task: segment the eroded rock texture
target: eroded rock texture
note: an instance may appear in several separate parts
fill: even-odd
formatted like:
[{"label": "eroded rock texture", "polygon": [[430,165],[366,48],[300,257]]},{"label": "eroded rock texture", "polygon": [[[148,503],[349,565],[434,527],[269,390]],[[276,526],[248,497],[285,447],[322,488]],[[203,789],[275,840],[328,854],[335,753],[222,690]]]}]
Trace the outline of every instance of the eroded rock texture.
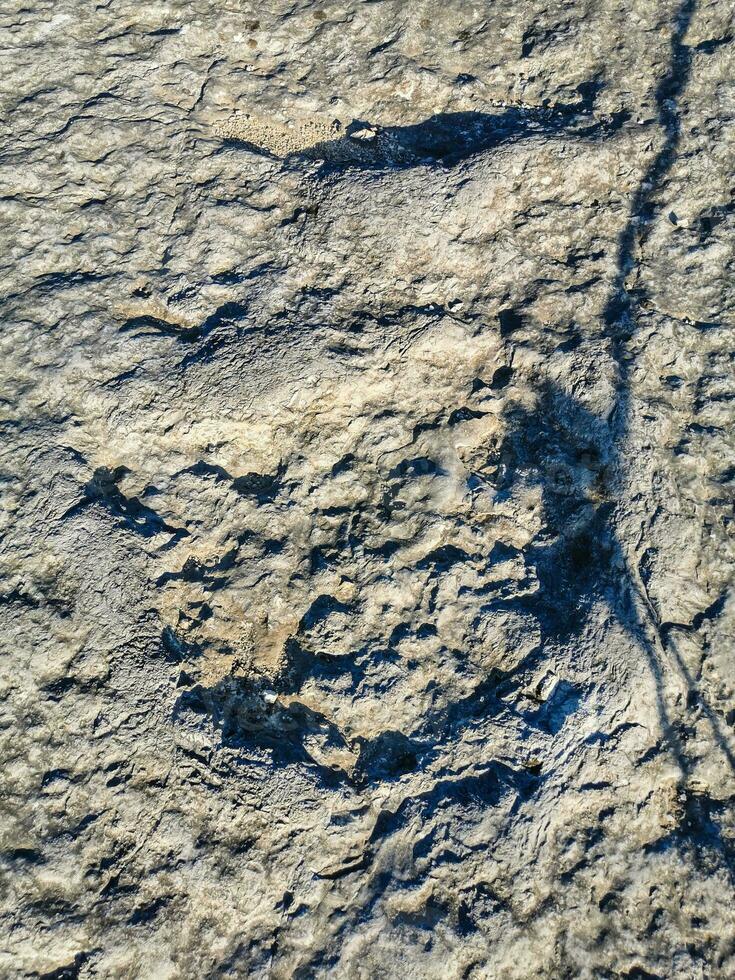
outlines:
[{"label": "eroded rock texture", "polygon": [[96,3],[8,0],[0,13],[2,28],[2,701],[0,966],[8,978],[709,978],[735,975],[735,735],[732,571],[735,77],[732,0],[518,1],[446,4],[431,0]]}]

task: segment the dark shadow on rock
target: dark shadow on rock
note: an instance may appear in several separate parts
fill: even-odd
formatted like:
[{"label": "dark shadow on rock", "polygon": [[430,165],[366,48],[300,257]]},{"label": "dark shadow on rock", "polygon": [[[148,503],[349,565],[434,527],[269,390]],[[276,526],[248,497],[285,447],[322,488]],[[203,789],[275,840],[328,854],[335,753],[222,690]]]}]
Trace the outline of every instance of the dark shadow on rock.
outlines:
[{"label": "dark shadow on rock", "polygon": [[398,731],[383,731],[372,739],[360,738],[356,739],[359,755],[353,776],[355,783],[359,786],[394,780],[412,772],[427,764],[427,754],[424,746]]},{"label": "dark shadow on rock", "polygon": [[311,773],[322,786],[335,788],[349,777],[339,765],[330,765],[321,760],[322,752],[341,751],[347,747],[340,730],[322,714],[298,702],[271,702],[260,687],[242,679],[229,677],[210,686],[197,684],[179,694],[174,709],[174,719],[181,725],[194,729],[200,728],[202,722],[220,732],[222,746],[239,753],[244,764],[254,755],[267,758],[270,765],[280,768],[296,765]]},{"label": "dark shadow on rock", "polygon": [[542,488],[543,530],[524,551],[524,559],[539,581],[539,591],[520,599],[511,599],[507,602],[526,608],[538,620],[545,638],[567,638],[580,632],[583,618],[601,588],[612,562],[614,550],[607,524],[611,509],[607,494],[606,481],[615,461],[611,458],[606,423],[555,386],[548,384],[542,389],[535,411],[511,404],[506,414],[508,430],[495,456],[490,460],[489,479],[494,485],[500,499],[510,495],[519,482]]},{"label": "dark shadow on rock", "polygon": [[685,778],[690,770],[683,743],[671,719],[664,692],[665,674],[673,669],[685,683],[689,705],[698,705],[707,718],[716,741],[734,772],[735,762],[724,732],[724,721],[705,702],[673,642],[668,643],[638,570],[631,567],[614,527],[616,502],[610,498],[609,478],[624,467],[619,454],[620,441],[612,438],[607,424],[556,387],[548,384],[542,391],[536,412],[511,407],[509,432],[500,450],[496,481],[499,492],[508,491],[518,481],[542,487],[543,531],[523,554],[539,581],[539,592],[518,599],[511,597],[502,603],[526,609],[538,622],[544,639],[569,639],[581,633],[586,616],[596,601],[606,600],[620,623],[645,652],[655,684],[659,719],[664,738]]},{"label": "dark shadow on rock", "polygon": [[83,498],[65,512],[64,519],[73,516],[95,503],[100,505],[111,514],[127,529],[145,538],[149,538],[161,533],[167,533],[173,536],[169,546],[188,534],[187,529],[170,526],[151,508],[141,503],[137,497],[126,497],[119,488],[118,484],[129,471],[126,467],[121,466],[111,470],[105,467],[98,467],[85,487]]},{"label": "dark shadow on rock", "polygon": [[[637,320],[646,297],[640,287],[634,290],[628,289],[626,282],[658,209],[658,198],[663,182],[676,161],[681,137],[679,102],[690,77],[693,52],[685,42],[685,37],[698,6],[698,0],[683,0],[674,18],[668,69],[659,82],[655,93],[658,121],[664,136],[662,145],[643,175],[631,201],[629,218],[618,240],[617,273],[605,311],[606,332],[612,343],[612,352],[618,368],[618,396],[610,422],[610,445],[622,448],[628,439],[632,418],[630,364],[627,345],[637,328]],[[706,702],[698,690],[693,677],[660,621],[647,592],[639,570],[630,566],[619,545],[615,545],[616,563],[625,573],[617,579],[616,590],[619,604],[628,606],[628,619],[640,639],[656,684],[661,724],[685,781],[690,769],[683,741],[670,721],[664,695],[663,676],[674,669],[686,685],[688,705],[698,705],[707,718],[716,741],[730,768],[735,772],[735,761],[720,717]],[[616,465],[621,473],[624,467],[619,460]]]},{"label": "dark shadow on rock", "polygon": [[606,309],[605,316],[609,331],[618,344],[617,353],[621,371],[625,372],[622,344],[626,341],[625,328],[631,328],[642,297],[639,293],[629,291],[625,284],[627,276],[634,264],[634,257],[637,249],[646,236],[646,230],[657,210],[656,200],[663,181],[676,160],[681,134],[678,102],[687,85],[691,70],[692,54],[684,39],[698,4],[698,0],[683,0],[677,11],[670,43],[671,52],[668,70],[658,84],[655,95],[659,123],[664,135],[663,144],[645,172],[631,201],[629,219],[618,240],[617,274]]},{"label": "dark shadow on rock", "polygon": [[137,337],[149,337],[168,336],[184,343],[193,343],[207,336],[217,328],[237,322],[245,318],[247,314],[247,309],[237,302],[227,302],[219,307],[199,324],[192,326],[186,326],[148,314],[140,315],[126,319],[119,328],[121,333],[130,333]]},{"label": "dark shadow on rock", "polygon": [[[594,80],[578,86],[579,99],[573,103],[534,107],[508,106],[497,112],[464,111],[440,113],[413,125],[380,127],[358,119],[348,126],[344,134],[290,154],[285,160],[298,163],[299,158],[323,161],[322,173],[348,168],[369,169],[399,169],[431,165],[451,167],[472,156],[501,144],[539,136],[594,139],[608,136],[623,126],[630,116],[625,110],[602,116],[593,114],[594,104],[602,83]],[[276,159],[266,147],[244,140],[229,137],[226,142],[233,146],[239,145],[268,158]]]},{"label": "dark shadow on rock", "polygon": [[326,171],[343,167],[404,169],[419,166],[451,167],[470,157],[500,145],[538,136],[593,139],[605,137],[622,127],[628,117],[624,112],[602,118],[594,118],[587,103],[560,109],[511,107],[497,113],[469,111],[437,114],[415,125],[376,128],[373,140],[360,142],[347,136],[304,151],[303,156],[324,160]]}]

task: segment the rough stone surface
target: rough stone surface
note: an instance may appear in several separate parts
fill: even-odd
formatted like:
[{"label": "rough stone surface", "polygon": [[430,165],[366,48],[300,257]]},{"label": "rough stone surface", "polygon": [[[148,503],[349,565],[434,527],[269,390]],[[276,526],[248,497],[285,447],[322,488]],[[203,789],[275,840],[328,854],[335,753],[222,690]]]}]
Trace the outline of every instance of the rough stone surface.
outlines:
[{"label": "rough stone surface", "polygon": [[1,12],[2,410],[0,973],[11,978],[598,978],[726,978],[735,975],[735,671],[732,525],[735,373],[735,68],[732,0],[514,0],[449,4],[428,0],[97,3],[7,0]]}]

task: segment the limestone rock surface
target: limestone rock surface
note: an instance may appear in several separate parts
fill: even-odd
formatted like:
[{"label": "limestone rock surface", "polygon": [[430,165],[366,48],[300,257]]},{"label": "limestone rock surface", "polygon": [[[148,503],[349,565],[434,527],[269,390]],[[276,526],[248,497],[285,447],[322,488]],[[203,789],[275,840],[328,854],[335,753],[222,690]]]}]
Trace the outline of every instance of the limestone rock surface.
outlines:
[{"label": "limestone rock surface", "polygon": [[735,670],[732,512],[735,475],[735,62],[732,0],[510,0],[448,4],[430,0],[161,0],[156,3],[7,0],[0,12],[1,399],[0,508],[0,974],[13,978],[395,978],[406,980],[569,978],[726,978],[735,975]]}]

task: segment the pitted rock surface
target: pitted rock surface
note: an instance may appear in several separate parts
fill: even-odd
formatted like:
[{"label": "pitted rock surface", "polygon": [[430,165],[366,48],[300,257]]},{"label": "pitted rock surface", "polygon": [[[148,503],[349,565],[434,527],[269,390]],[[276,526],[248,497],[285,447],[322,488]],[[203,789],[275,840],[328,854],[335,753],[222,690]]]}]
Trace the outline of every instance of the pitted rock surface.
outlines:
[{"label": "pitted rock surface", "polygon": [[2,544],[0,555],[2,770],[0,777],[0,966],[4,977],[147,978],[727,978],[735,974],[735,612],[732,532],[735,374],[735,64],[731,0],[649,0],[440,4],[436,1],[75,3],[8,0],[2,23],[0,173],[2,205]]}]

